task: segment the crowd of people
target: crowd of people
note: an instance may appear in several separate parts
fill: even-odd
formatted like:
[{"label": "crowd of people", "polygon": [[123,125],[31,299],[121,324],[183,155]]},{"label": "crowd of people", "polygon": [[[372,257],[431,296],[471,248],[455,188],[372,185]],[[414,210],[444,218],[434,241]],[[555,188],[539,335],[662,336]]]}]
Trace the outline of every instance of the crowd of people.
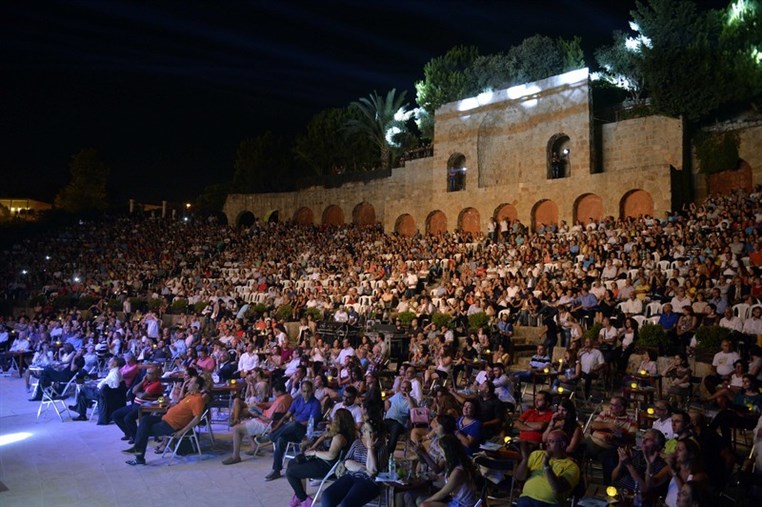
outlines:
[{"label": "crowd of people", "polygon": [[[438,490],[405,493],[404,501],[429,505],[473,505],[481,493],[481,474],[473,459],[483,443],[514,435],[521,444],[516,479],[525,480],[520,505],[558,504],[579,491],[581,462],[590,458],[602,465],[603,481],[636,492],[648,503],[663,498],[667,505],[695,505],[723,490],[734,464],[732,430],[741,427],[760,433],[762,353],[756,343],[762,329],[762,241],[762,194],[755,192],[713,197],[665,216],[581,221],[574,225],[538,224],[533,232],[518,221],[492,221],[485,236],[455,232],[437,236],[385,234],[379,227],[302,227],[287,223],[257,223],[248,229],[223,226],[211,221],[178,221],[136,217],[81,223],[55,234],[31,238],[3,253],[1,294],[8,300],[31,302],[28,310],[0,317],[0,346],[5,369],[13,365],[25,375],[27,389],[38,380],[31,400],[40,400],[47,385],[90,376],[101,380],[82,386],[71,408],[82,421],[97,400],[100,424],[117,423],[133,455],[128,464],[143,465],[149,436],[179,436],[198,423],[215,385],[239,379],[242,388],[230,414],[234,451],[224,465],[240,464],[242,447],[250,438],[253,453],[272,443],[274,463],[266,481],[286,477],[294,492],[291,505],[311,505],[301,479],[320,478],[341,461],[346,472],[322,493],[323,505],[361,505],[380,493],[376,475],[387,470],[402,445],[446,481]],[[665,399],[656,400],[652,429],[640,435],[626,391],[613,397],[583,436],[575,402],[561,395],[565,389],[587,404],[599,377],[615,379],[644,372],[666,379]],[[713,325],[730,329],[702,386],[695,385],[687,356],[694,352],[698,327]],[[649,304],[659,303],[654,322],[667,331],[672,365],[659,372],[654,350],[638,350],[638,331]],[[391,323],[405,337],[403,350],[393,356],[388,338],[370,328],[356,340],[322,337],[318,327],[325,321],[361,328],[369,320]],[[527,363],[519,363],[513,336],[519,326],[542,327],[545,338]],[[140,404],[166,396],[172,405],[164,416],[138,416]],[[550,389],[530,397],[522,388],[551,369],[558,374]],[[693,392],[701,392],[716,417],[706,418],[703,410],[682,411]],[[283,471],[290,442],[305,443]],[[733,308],[740,304],[751,310],[738,316]],[[476,314],[483,325],[471,328]]]}]

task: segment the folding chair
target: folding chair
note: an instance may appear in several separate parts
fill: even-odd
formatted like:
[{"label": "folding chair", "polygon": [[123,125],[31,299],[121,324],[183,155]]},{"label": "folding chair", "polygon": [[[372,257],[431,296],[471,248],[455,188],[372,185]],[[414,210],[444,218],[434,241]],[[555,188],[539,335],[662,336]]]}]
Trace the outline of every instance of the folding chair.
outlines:
[{"label": "folding chair", "polygon": [[319,486],[316,492],[313,496],[313,503],[317,503],[324,487],[326,482],[329,481],[335,480],[334,474],[339,464],[343,462],[345,455],[345,450],[342,450],[340,454],[338,459],[331,468],[321,481]]},{"label": "folding chair", "polygon": [[[168,449],[172,448],[172,455],[168,463],[169,466],[176,456],[180,446],[184,440],[190,441],[193,450],[201,457],[201,453],[200,444],[196,430],[199,425],[206,424],[204,421],[209,415],[209,410],[207,407],[202,414],[199,424],[186,430],[180,437],[175,437],[174,434],[170,436],[162,453],[161,457],[164,458]],[[174,442],[174,448],[171,447]]]},{"label": "folding chair", "polygon": [[[52,406],[62,423],[63,421],[62,412],[65,411],[71,420],[71,414],[64,400],[70,397],[76,391],[76,376],[73,376],[62,388],[61,383],[54,383],[42,389],[42,399],[39,406],[37,416],[37,422],[39,422],[40,415],[48,410]],[[61,408],[59,409],[59,403]]]}]

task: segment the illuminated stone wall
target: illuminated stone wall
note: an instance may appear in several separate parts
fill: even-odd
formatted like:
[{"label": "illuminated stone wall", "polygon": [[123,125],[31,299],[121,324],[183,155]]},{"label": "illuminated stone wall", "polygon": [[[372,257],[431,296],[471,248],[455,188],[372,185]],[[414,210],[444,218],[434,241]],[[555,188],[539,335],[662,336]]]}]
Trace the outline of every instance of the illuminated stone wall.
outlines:
[{"label": "illuminated stone wall", "polygon": [[[660,216],[670,208],[670,166],[680,169],[682,157],[682,128],[679,120],[655,116],[607,124],[600,129],[600,172],[595,172],[589,81],[586,70],[580,70],[528,84],[448,104],[437,110],[433,157],[408,161],[405,167],[393,169],[391,177],[366,183],[350,183],[338,188],[315,187],[292,193],[260,195],[229,194],[224,210],[230,223],[235,223],[242,212],[247,210],[262,218],[269,210],[278,209],[280,220],[297,218],[303,224],[310,215],[315,223],[362,221],[374,216],[389,233],[397,229],[402,233],[432,230],[478,229],[485,233],[489,218],[496,215],[517,216],[525,225],[556,220],[575,221],[579,206],[579,218],[585,220],[592,214],[620,216],[621,210],[644,210],[650,205],[654,215]],[[465,190],[448,192],[447,162],[457,153],[465,156]],[[568,150],[565,177],[551,180],[549,158],[552,147]]]}]

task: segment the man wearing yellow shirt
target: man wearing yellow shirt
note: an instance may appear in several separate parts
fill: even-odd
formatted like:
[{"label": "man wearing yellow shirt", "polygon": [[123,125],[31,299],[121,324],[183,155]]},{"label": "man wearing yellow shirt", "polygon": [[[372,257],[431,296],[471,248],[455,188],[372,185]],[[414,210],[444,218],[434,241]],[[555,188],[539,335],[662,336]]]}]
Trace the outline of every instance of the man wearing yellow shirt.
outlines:
[{"label": "man wearing yellow shirt", "polygon": [[542,507],[562,505],[579,482],[580,472],[578,465],[566,454],[567,437],[563,431],[555,430],[550,433],[546,445],[546,449],[535,451],[531,453],[523,452],[522,459],[515,472],[515,480],[526,481],[520,497],[517,503],[517,507]]}]

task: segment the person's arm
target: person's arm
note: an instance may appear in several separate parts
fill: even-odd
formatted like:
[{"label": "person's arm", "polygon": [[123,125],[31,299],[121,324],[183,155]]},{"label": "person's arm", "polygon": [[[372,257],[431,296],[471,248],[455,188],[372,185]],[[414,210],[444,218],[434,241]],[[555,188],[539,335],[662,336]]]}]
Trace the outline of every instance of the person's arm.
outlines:
[{"label": "person's arm", "polygon": [[[340,455],[341,450],[346,444],[346,439],[342,434],[337,434],[332,438],[330,446],[327,451],[322,451],[314,450],[305,452],[305,456],[311,455],[324,460],[330,461],[335,459]],[[313,447],[317,447],[317,443],[313,446]]]},{"label": "person's arm", "polygon": [[527,479],[529,468],[528,463],[530,456],[526,446],[522,446],[522,458],[516,468],[514,472],[514,479],[518,481],[524,481]]},{"label": "person's arm", "polygon": [[450,474],[446,482],[442,488],[427,499],[426,502],[442,501],[448,498],[453,493],[459,489],[466,479],[466,476],[464,470],[460,468],[454,468]]}]

